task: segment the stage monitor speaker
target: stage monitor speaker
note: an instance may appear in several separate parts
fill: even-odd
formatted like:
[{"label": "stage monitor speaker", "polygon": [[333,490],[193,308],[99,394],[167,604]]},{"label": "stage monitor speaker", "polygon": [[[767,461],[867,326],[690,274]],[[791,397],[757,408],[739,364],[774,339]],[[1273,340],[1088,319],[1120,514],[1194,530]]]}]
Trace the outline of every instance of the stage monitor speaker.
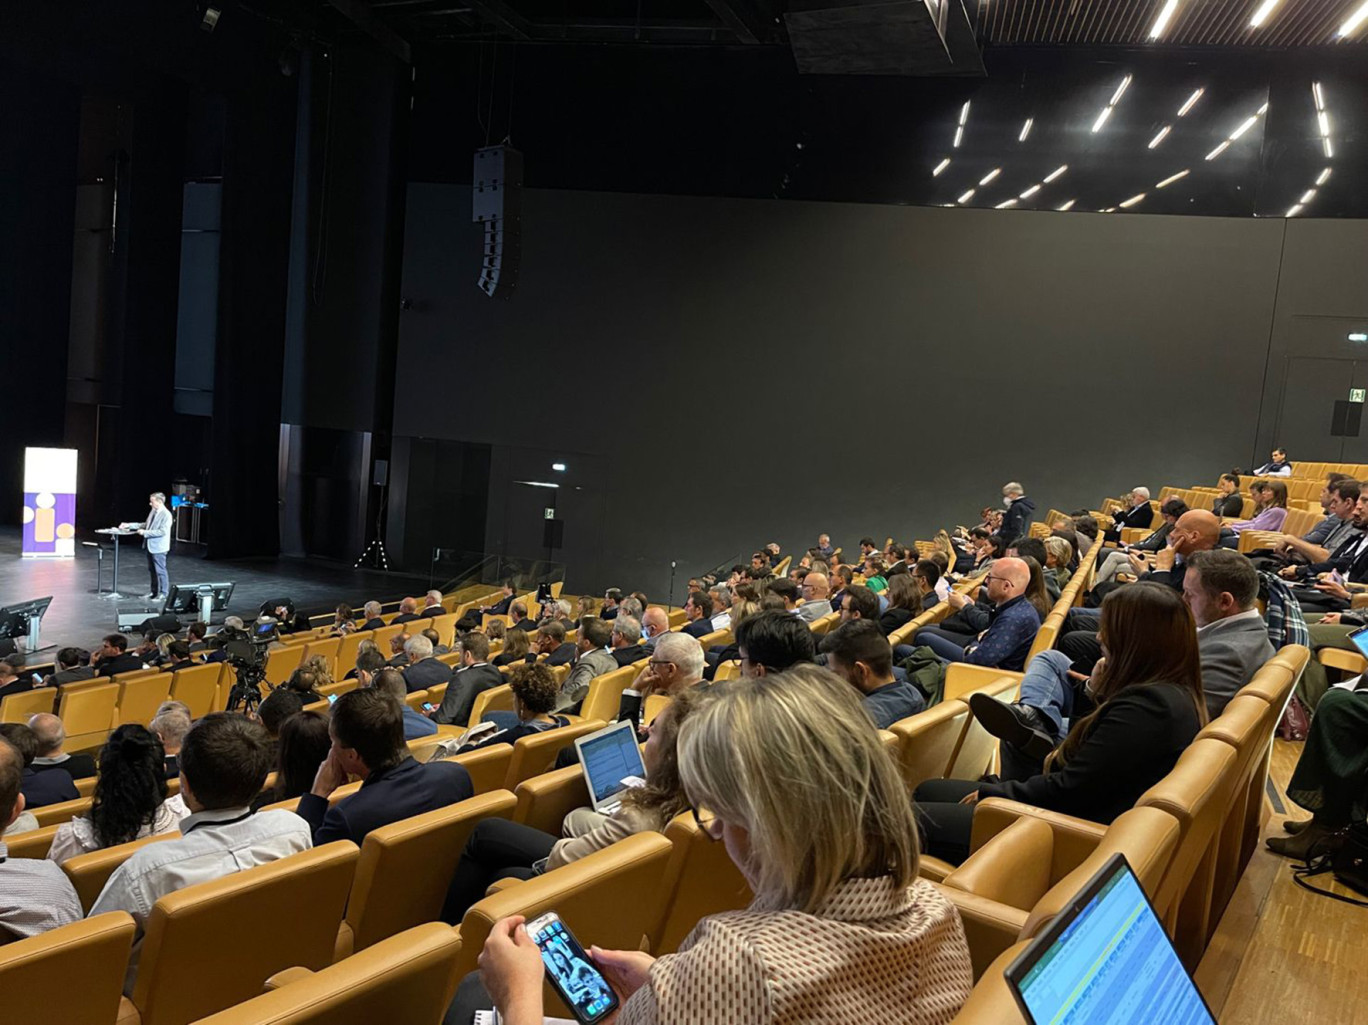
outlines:
[{"label": "stage monitor speaker", "polygon": [[485,225],[479,286],[489,297],[510,298],[516,284],[520,260],[521,189],[523,178],[523,155],[506,144],[478,149],[474,157],[472,201],[472,220]]},{"label": "stage monitor speaker", "polygon": [[564,521],[560,519],[546,519],[544,523],[544,535],[543,546],[549,549],[560,549],[563,545],[563,533]]}]

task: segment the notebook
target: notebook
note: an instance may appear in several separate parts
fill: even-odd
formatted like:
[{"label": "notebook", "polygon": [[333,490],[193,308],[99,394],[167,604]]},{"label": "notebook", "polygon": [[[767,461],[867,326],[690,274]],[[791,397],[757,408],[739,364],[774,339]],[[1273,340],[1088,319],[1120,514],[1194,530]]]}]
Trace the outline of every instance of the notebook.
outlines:
[{"label": "notebook", "polygon": [[[496,1009],[476,1011],[473,1018],[472,1025],[502,1025],[503,1020]],[[577,1025],[574,1019],[569,1019],[549,1017],[545,1017],[542,1025]]]},{"label": "notebook", "polygon": [[1126,1025],[1143,1021],[1169,1025],[1215,1025],[1215,1020],[1179,958],[1145,894],[1123,856],[1114,855],[1054,921],[1005,971],[1006,979],[1031,1025]]},{"label": "notebook", "polygon": [[633,721],[624,720],[576,740],[575,743],[594,811],[610,816],[619,808],[623,794],[633,786],[641,785],[645,772]]}]

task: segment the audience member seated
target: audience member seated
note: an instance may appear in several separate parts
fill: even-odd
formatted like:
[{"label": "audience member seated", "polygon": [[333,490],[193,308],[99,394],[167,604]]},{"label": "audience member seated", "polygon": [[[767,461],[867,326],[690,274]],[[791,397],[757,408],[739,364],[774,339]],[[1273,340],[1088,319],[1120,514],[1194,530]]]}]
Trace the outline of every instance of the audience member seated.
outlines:
[{"label": "audience member seated", "polygon": [[404,726],[404,737],[406,741],[436,734],[438,730],[437,724],[423,714],[409,707],[405,702],[406,694],[411,693],[406,686],[403,674],[397,670],[386,667],[377,672],[370,680],[362,684],[362,687],[373,687],[396,699],[401,704]]},{"label": "audience member seated", "polygon": [[623,612],[613,620],[610,644],[610,653],[619,667],[627,666],[647,657],[649,653],[641,642],[640,620]]},{"label": "audience member seated", "polygon": [[534,647],[544,665],[555,667],[572,663],[576,655],[576,647],[573,643],[566,641],[566,630],[559,620],[552,619],[541,624],[534,639]]},{"label": "audience member seated", "polygon": [[1035,508],[1034,501],[1025,495],[1024,487],[1019,482],[1010,482],[1002,488],[1004,510],[998,531],[1007,545],[1019,538],[1028,535]]},{"label": "audience member seated", "polygon": [[[374,687],[341,695],[333,706],[329,726],[332,743],[329,755],[320,766],[311,791],[301,797],[297,812],[308,822],[316,846],[344,838],[360,844],[372,829],[467,799],[474,795],[470,778],[463,766],[447,761],[420,763],[410,756],[404,741],[402,702]],[[330,806],[327,798],[351,776],[363,780],[359,791]]]},{"label": "audience member seated", "polygon": [[1031,559],[1041,568],[1041,578],[1047,594],[1047,609],[1061,596],[1062,588],[1055,577],[1044,575],[1044,568],[1048,561],[1048,555],[1043,540],[1029,537],[1020,537],[1009,545],[1006,554],[1008,558]]},{"label": "audience member seated", "polygon": [[853,584],[845,588],[840,614],[840,622],[863,619],[878,623],[881,614],[878,596],[866,586]]},{"label": "audience member seated", "polygon": [[1281,533],[1273,550],[1251,553],[1250,558],[1259,563],[1260,568],[1276,571],[1290,565],[1306,565],[1328,561],[1341,544],[1362,534],[1362,528],[1354,523],[1354,514],[1361,487],[1358,481],[1343,476],[1338,480],[1327,483],[1322,489],[1320,500],[1326,515],[1301,537]]},{"label": "audience member seated", "polygon": [[834,549],[828,534],[824,533],[819,535],[816,546],[811,551],[814,556],[823,560],[828,560],[834,555]]},{"label": "audience member seated", "polygon": [[521,601],[516,601],[510,605],[509,615],[511,620],[509,630],[519,632],[535,631],[537,622],[529,618],[526,604]]},{"label": "audience member seated", "polygon": [[450,682],[445,692],[440,707],[430,715],[439,724],[465,727],[469,720],[476,697],[485,690],[502,685],[504,681],[498,669],[489,664],[489,640],[482,632],[472,632],[461,635],[459,642],[461,657],[457,670],[450,675]]},{"label": "audience member seated", "polygon": [[491,664],[497,668],[502,668],[525,662],[535,657],[532,652],[531,635],[525,631],[514,629],[506,633],[502,649],[499,654],[491,659]]},{"label": "audience member seated", "polygon": [[372,600],[365,603],[363,610],[364,621],[360,629],[364,631],[371,631],[382,628],[385,624],[382,618],[382,605],[377,601]]},{"label": "audience member seated", "polygon": [[[80,920],[84,916],[81,904],[70,880],[55,863],[41,859],[9,858],[5,842],[0,838],[0,942],[33,936]],[[0,737],[0,832],[10,836],[10,828],[24,812],[25,802],[22,793],[23,755],[12,745]],[[80,980],[61,980],[76,984]]]},{"label": "audience member seated", "polygon": [[419,617],[434,617],[446,614],[446,610],[443,605],[443,596],[440,590],[431,590],[426,593],[425,600],[425,605],[419,613]]},{"label": "audience member seated", "polygon": [[836,565],[831,568],[831,579],[834,589],[829,600],[833,611],[842,611],[845,596],[848,590],[853,584],[853,570],[844,565]]},{"label": "audience member seated", "polygon": [[1119,541],[1121,528],[1150,528],[1153,521],[1153,511],[1149,504],[1150,494],[1148,487],[1135,487],[1129,494],[1129,504],[1126,508],[1113,513],[1113,526],[1105,532],[1106,540],[1113,542]]},{"label": "audience member seated", "polygon": [[1271,481],[1257,481],[1252,484],[1250,490],[1255,503],[1255,515],[1250,519],[1237,521],[1228,525],[1237,534],[1246,530],[1256,530],[1280,532],[1287,516],[1287,487],[1280,479]]},{"label": "audience member seated", "polygon": [[1362,823],[1368,815],[1368,788],[1364,788],[1368,772],[1368,681],[1361,677],[1329,688],[1317,704],[1307,737],[1286,792],[1291,801],[1314,815],[1310,820],[1285,820],[1283,826],[1292,836],[1267,838],[1267,848],[1280,855],[1305,860],[1312,847],[1353,823]]},{"label": "audience member seated", "polygon": [[106,677],[125,672],[135,671],[145,668],[143,660],[128,650],[128,638],[122,634],[111,634],[103,638],[101,648],[93,655],[92,662],[99,676]]},{"label": "audience member seated", "polygon": [[576,649],[578,654],[573,667],[562,685],[557,711],[578,707],[586,695],[592,678],[619,668],[617,660],[605,649],[613,634],[612,624],[602,618],[587,617],[581,621],[577,636]]},{"label": "audience member seated", "polygon": [[1195,552],[1189,560],[1189,569],[1184,578],[1183,593],[1196,622],[1203,691],[1209,716],[1214,718],[1275,652],[1269,638],[1267,625],[1256,606],[1260,584],[1257,571],[1247,559],[1236,552],[1218,549]]},{"label": "audience member seated", "polygon": [[606,620],[617,618],[619,604],[622,599],[622,591],[617,588],[608,588],[605,592],[603,598],[603,604],[599,612],[599,618]]},{"label": "audience member seated", "polygon": [[[877,618],[878,629],[885,635],[909,622],[918,615],[927,607],[924,603],[925,594],[930,594],[934,599],[934,588],[924,592],[921,589],[923,577],[919,577],[915,574],[901,573],[892,577],[888,590],[888,606]],[[927,562],[932,571],[938,574],[934,564]]]},{"label": "audience member seated", "polygon": [[179,822],[182,839],[159,842],[137,850],[115,870],[89,912],[91,916],[110,911],[128,911],[139,927],[125,987],[126,995],[133,991],[142,932],[158,898],[187,886],[209,881],[308,849],[311,844],[308,825],[293,813],[281,810],[252,813],[251,802],[261,789],[271,764],[270,740],[262,727],[239,714],[220,712],[202,717],[187,734],[181,755],[181,797],[191,814]]},{"label": "audience member seated", "polygon": [[[1151,584],[1136,584],[1111,593],[1103,603],[1098,635],[1104,651],[1087,689],[1096,705],[1091,713],[1074,716],[1063,742],[1045,759],[1043,771],[1024,779],[1005,778],[1000,782],[929,780],[919,785],[913,798],[920,809],[927,852],[958,865],[967,856],[975,802],[987,796],[1003,797],[1102,824],[1108,824],[1169,772],[1207,719],[1195,622],[1184,600],[1173,589]],[[1023,682],[1022,701],[1037,709],[1068,704],[1064,696],[1041,698]]]},{"label": "audience member seated", "polygon": [[[1281,577],[1298,581],[1293,589],[1299,603],[1306,613],[1344,611],[1350,608],[1353,593],[1362,590],[1368,582],[1368,532],[1347,538],[1325,561],[1304,566],[1289,566],[1278,572]],[[1368,491],[1361,491],[1350,522],[1361,531],[1368,527]]]},{"label": "audience member seated", "polygon": [[286,682],[285,688],[296,692],[300,697],[304,705],[326,700],[324,696],[317,688],[324,685],[328,681],[321,679],[316,668],[302,664],[292,672]]},{"label": "audience member seated", "polygon": [[1238,475],[1231,473],[1222,474],[1218,484],[1219,495],[1212,500],[1212,512],[1219,517],[1234,519],[1240,518],[1243,510],[1243,498],[1240,492],[1240,479]]},{"label": "audience member seated", "polygon": [[419,618],[418,611],[418,603],[414,598],[406,597],[400,602],[398,614],[395,616],[390,625],[402,624],[414,621]]},{"label": "audience member seated", "polygon": [[55,662],[55,672],[44,678],[42,685],[59,688],[66,684],[88,680],[95,677],[95,669],[90,665],[91,655],[83,649],[75,647],[64,647],[57,652]]},{"label": "audience member seated", "polygon": [[618,607],[618,614],[617,619],[627,616],[633,618],[639,625],[646,606],[634,594],[622,599]]},{"label": "audience member seated", "polygon": [[796,584],[786,578],[774,578],[766,586],[767,593],[778,597],[782,603],[782,608],[792,614],[797,615],[798,609],[799,590]]},{"label": "audience member seated", "polygon": [[1043,543],[1046,553],[1046,560],[1042,567],[1044,577],[1047,582],[1047,590],[1052,590],[1048,586],[1049,580],[1062,593],[1063,588],[1067,585],[1072,575],[1070,567],[1074,557],[1072,546],[1064,539],[1052,535],[1043,539]]},{"label": "audience member seated", "polygon": [[643,638],[642,642],[647,652],[653,652],[659,638],[670,632],[668,615],[664,609],[657,607],[646,607],[641,620]]},{"label": "audience member seated", "polygon": [[929,557],[915,562],[910,574],[919,597],[920,611],[928,611],[947,598],[948,592],[943,596],[939,587],[944,575],[939,561]]},{"label": "audience member seated", "polygon": [[1281,448],[1276,448],[1272,451],[1270,460],[1252,472],[1256,476],[1268,476],[1291,477],[1293,473],[1293,464],[1287,461],[1287,453]]},{"label": "audience member seated", "polygon": [[75,800],[79,795],[72,778],[68,773],[60,771],[35,771],[33,764],[38,752],[38,740],[33,730],[28,726],[20,723],[0,723],[0,735],[21,753],[23,760],[23,768],[21,788],[25,801],[25,808],[32,809],[69,800]]},{"label": "audience member seated", "polygon": [[413,635],[406,631],[401,631],[390,638],[390,656],[387,663],[390,667],[403,669],[410,665],[410,660],[406,650],[407,644]]},{"label": "audience member seated", "polygon": [[1185,502],[1178,498],[1169,498],[1160,505],[1161,525],[1142,540],[1128,546],[1122,550],[1108,552],[1099,564],[1093,582],[1093,587],[1114,582],[1120,573],[1128,573],[1137,577],[1149,570],[1142,556],[1129,554],[1135,552],[1158,552],[1166,547],[1169,535],[1177,520],[1189,510]]},{"label": "audience member seated", "polygon": [[842,624],[824,638],[820,649],[826,654],[828,667],[860,693],[863,706],[877,728],[886,729],[896,722],[922,711],[926,706],[925,697],[913,684],[894,679],[890,644],[873,622],[857,620]]},{"label": "audience member seated", "polygon": [[798,616],[808,624],[829,614],[834,610],[830,601],[830,582],[825,573],[809,570],[801,579],[800,589],[804,602],[798,609]]},{"label": "audience member seated", "polygon": [[186,628],[186,639],[192,653],[203,651],[207,646],[205,642],[208,631],[208,624],[202,621],[196,621],[189,624]]},{"label": "audience member seated", "polygon": [[742,676],[761,676],[782,671],[800,663],[811,663],[816,655],[815,643],[811,630],[800,620],[788,613],[777,611],[759,612],[745,620],[736,628],[736,643]]},{"label": "audience member seated", "polygon": [[329,754],[331,743],[327,716],[317,712],[301,712],[287,718],[280,726],[275,763],[276,781],[271,787],[261,792],[252,802],[253,811],[265,806],[301,797],[311,789],[320,767]]},{"label": "audience member seated", "polygon": [[284,722],[301,712],[305,703],[300,693],[287,687],[278,687],[267,695],[258,706],[257,716],[271,739],[277,738]]},{"label": "audience member seated", "polygon": [[150,724],[150,729],[155,733],[162,744],[164,753],[163,772],[167,780],[179,777],[179,753],[185,737],[192,725],[192,719],[187,709],[177,701],[176,706],[160,708]]},{"label": "audience member seated", "polygon": [[35,737],[37,748],[31,767],[35,773],[50,771],[62,771],[74,779],[82,779],[96,775],[96,763],[94,758],[85,752],[70,754],[64,751],[66,736],[64,724],[58,716],[48,713],[37,713],[29,718],[28,725]]},{"label": "audience member seated", "polygon": [[714,606],[712,595],[701,591],[693,591],[688,596],[684,605],[684,610],[687,622],[681,631],[693,637],[700,638],[715,631],[712,621]]},{"label": "audience member seated", "polygon": [[1031,576],[1030,567],[1020,558],[1005,557],[996,562],[985,580],[988,600],[994,606],[988,615],[988,626],[976,643],[962,644],[962,638],[939,632],[933,627],[920,630],[915,637],[915,644],[927,646],[945,662],[962,662],[1020,672],[1042,621],[1040,614],[1026,598],[1025,592]]},{"label": "audience member seated", "polygon": [[168,790],[164,772],[164,751],[155,733],[138,724],[126,724],[114,729],[100,753],[100,769],[89,814],[59,825],[47,855],[48,859],[60,864],[70,857],[129,842],[143,837],[173,831],[188,812],[181,801],[167,802]]},{"label": "audience member seated", "polygon": [[430,626],[423,629],[420,635],[426,638],[432,644],[432,652],[434,656],[449,654],[452,650],[450,646],[441,643],[440,635],[436,629]]},{"label": "audience member seated", "polygon": [[[900,775],[851,688],[833,686],[830,674],[810,666],[763,678],[731,681],[708,692],[684,721],[677,741],[681,780],[700,827],[723,843],[754,891],[750,908],[704,918],[677,953],[654,958],[642,952],[590,949],[624,1003],[617,1022],[851,1022],[851,1007],[867,1008],[860,1021],[948,1022],[968,995],[973,977],[960,917],[930,883],[917,879],[918,835]],[[510,1025],[541,1021],[543,978],[540,955],[516,917],[495,924],[481,956],[482,974],[464,979],[445,1021],[465,1025],[475,1008],[496,1005]]]},{"label": "audience member seated", "polygon": [[166,651],[157,665],[161,672],[173,672],[194,666],[196,663],[191,659],[189,645],[186,641],[178,640],[171,640],[166,646]]},{"label": "audience member seated", "polygon": [[478,627],[479,631],[484,633],[492,646],[496,642],[502,645],[506,638],[508,629],[506,624],[502,620],[494,619],[482,627]]},{"label": "audience member seated", "polygon": [[342,603],[335,607],[333,621],[330,625],[332,634],[336,636],[345,636],[356,631],[357,627],[350,604]]},{"label": "audience member seated", "polygon": [[884,575],[885,567],[882,558],[876,554],[865,558],[863,565],[864,585],[877,595],[882,593],[888,588],[887,579]]},{"label": "audience member seated", "polygon": [[[670,820],[688,806],[679,780],[676,741],[679,728],[702,693],[686,687],[646,728],[642,760],[646,771],[645,784],[625,791],[617,812],[605,816],[587,807],[573,810],[564,820],[561,837],[502,818],[488,818],[475,825],[455,871],[442,916],[443,920],[457,926],[470,906],[482,899],[490,884],[501,878],[527,878],[563,866],[639,832],[663,831]],[[565,764],[574,764],[573,756]]]},{"label": "audience member seated", "polygon": [[559,695],[559,687],[551,670],[544,665],[535,663],[525,663],[515,667],[507,677],[514,701],[513,715],[517,724],[468,745],[465,749],[476,749],[502,744],[514,744],[522,738],[569,725],[569,720],[565,716],[553,714]]},{"label": "audience member seated", "polygon": [[452,677],[452,668],[434,655],[432,641],[422,634],[411,637],[405,645],[405,652],[410,663],[402,669],[402,678],[409,693],[430,688],[443,683],[449,683]]}]

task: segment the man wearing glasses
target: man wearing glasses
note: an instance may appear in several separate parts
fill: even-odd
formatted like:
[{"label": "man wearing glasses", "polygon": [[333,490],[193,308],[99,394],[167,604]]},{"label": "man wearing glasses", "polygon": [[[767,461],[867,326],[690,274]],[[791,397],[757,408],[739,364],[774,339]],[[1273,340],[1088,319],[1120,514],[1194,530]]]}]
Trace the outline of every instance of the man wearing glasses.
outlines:
[{"label": "man wearing glasses", "polygon": [[803,578],[801,592],[805,603],[797,608],[798,614],[801,619],[809,623],[831,613],[832,607],[829,600],[830,586],[828,578],[823,573],[810,573]]},{"label": "man wearing glasses", "polygon": [[1021,671],[1040,625],[1040,615],[1024,596],[1030,577],[1029,569],[1022,559],[1006,557],[995,561],[990,572],[984,579],[988,598],[994,607],[990,613],[989,626],[976,641],[966,646],[958,639],[929,628],[917,632],[916,642],[931,648],[945,662],[960,662],[1012,671]]}]

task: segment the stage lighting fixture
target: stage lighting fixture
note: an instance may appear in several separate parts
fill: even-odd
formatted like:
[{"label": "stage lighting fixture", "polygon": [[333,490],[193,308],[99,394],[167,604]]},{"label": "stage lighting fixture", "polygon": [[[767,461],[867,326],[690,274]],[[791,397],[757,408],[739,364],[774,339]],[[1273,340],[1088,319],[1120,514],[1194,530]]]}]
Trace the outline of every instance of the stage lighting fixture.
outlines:
[{"label": "stage lighting fixture", "polygon": [[203,9],[200,27],[203,31],[211,33],[215,30],[221,16],[222,12],[220,8],[210,5],[206,5]]}]

